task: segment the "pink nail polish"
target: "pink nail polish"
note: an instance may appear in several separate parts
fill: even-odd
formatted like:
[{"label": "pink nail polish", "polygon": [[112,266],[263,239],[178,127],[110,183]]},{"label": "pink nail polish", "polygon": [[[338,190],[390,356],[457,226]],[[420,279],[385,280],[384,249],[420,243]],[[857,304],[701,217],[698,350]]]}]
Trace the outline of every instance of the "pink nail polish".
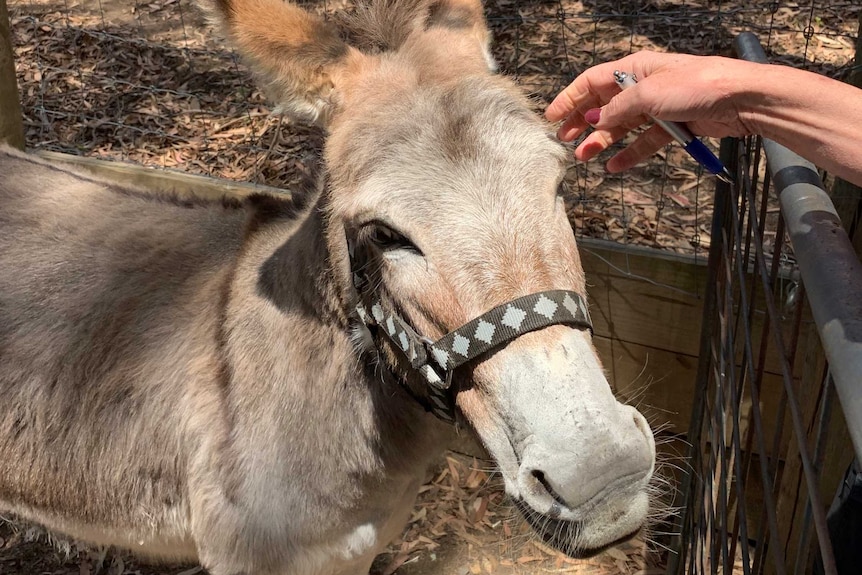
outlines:
[{"label": "pink nail polish", "polygon": [[597,124],[600,120],[601,112],[601,108],[594,108],[589,110],[584,114],[584,118],[586,122],[592,125]]}]

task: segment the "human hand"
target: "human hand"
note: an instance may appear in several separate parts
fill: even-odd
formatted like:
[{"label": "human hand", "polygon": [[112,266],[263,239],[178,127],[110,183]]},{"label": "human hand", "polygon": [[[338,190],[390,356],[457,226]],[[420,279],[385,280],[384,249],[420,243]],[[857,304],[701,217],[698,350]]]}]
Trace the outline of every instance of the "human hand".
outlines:
[{"label": "human hand", "polygon": [[[642,51],[616,61],[594,66],[580,75],[554,99],[545,112],[546,118],[553,123],[564,119],[557,136],[563,141],[573,141],[591,125],[596,129],[575,149],[575,156],[582,161],[589,160],[634,129],[650,121],[650,116],[663,120],[684,122],[695,135],[716,137],[741,136],[752,134],[743,108],[746,78],[758,73],[759,65],[727,58],[670,54]],[[610,172],[624,171],[642,161],[672,141],[672,136],[654,124],[608,161],[607,168]],[[615,70],[635,73],[639,83],[623,92],[617,85],[612,75]]]}]

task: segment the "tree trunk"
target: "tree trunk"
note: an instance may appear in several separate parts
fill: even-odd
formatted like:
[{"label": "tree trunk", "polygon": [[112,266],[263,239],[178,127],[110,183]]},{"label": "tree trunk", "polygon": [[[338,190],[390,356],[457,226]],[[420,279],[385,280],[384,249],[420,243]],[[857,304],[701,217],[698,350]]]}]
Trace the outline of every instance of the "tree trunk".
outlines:
[{"label": "tree trunk", "polygon": [[11,33],[6,0],[0,0],[0,141],[21,149],[24,149],[24,135],[21,108],[18,94],[14,60],[11,43]]}]

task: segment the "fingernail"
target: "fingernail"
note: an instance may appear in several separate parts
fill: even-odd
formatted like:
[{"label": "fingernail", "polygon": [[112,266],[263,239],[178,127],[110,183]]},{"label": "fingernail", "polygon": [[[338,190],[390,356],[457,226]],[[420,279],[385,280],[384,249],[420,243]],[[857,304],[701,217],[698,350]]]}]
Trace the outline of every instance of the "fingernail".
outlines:
[{"label": "fingernail", "polygon": [[584,118],[586,122],[592,125],[597,124],[600,120],[601,112],[601,108],[594,108],[589,110],[584,114]]}]

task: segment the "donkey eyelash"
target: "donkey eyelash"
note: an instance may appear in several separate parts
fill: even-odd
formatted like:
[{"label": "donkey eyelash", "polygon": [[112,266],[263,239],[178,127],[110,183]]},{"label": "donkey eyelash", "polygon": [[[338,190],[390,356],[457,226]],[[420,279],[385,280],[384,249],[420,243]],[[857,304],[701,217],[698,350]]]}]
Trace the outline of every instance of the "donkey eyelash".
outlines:
[{"label": "donkey eyelash", "polygon": [[380,249],[384,251],[399,249],[409,250],[419,255],[423,255],[420,249],[408,238],[403,234],[394,230],[386,224],[376,221],[368,223],[363,229],[363,235],[365,240],[375,245]]}]

